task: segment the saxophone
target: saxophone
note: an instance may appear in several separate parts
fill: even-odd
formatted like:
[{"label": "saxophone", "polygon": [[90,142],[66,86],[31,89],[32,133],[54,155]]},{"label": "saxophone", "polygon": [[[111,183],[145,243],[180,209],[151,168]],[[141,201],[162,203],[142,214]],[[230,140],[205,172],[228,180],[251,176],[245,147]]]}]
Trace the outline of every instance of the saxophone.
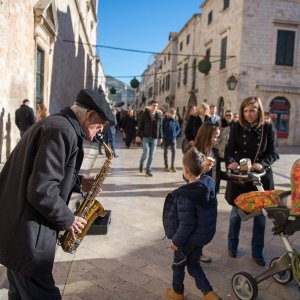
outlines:
[{"label": "saxophone", "polygon": [[83,229],[81,233],[76,234],[76,239],[75,242],[70,231],[66,230],[63,234],[58,236],[58,244],[62,247],[63,251],[73,254],[79,246],[84,237],[95,220],[98,216],[105,217],[105,210],[99,201],[95,200],[98,188],[101,186],[108,172],[111,162],[113,158],[113,153],[109,146],[107,145],[101,140],[105,150],[106,156],[105,162],[95,177],[93,184],[91,188],[85,197],[82,203],[79,207],[74,214],[83,218],[86,219],[87,223]]}]

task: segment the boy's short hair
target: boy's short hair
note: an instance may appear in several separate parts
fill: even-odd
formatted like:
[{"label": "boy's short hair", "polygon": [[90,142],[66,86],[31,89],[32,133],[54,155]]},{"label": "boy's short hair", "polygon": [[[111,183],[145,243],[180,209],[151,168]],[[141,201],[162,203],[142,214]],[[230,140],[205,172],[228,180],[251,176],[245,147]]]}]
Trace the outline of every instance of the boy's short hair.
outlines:
[{"label": "boy's short hair", "polygon": [[197,176],[201,175],[203,172],[206,162],[206,156],[202,153],[197,150],[196,147],[192,146],[194,147],[189,147],[183,156],[183,164],[189,171],[192,175]]}]

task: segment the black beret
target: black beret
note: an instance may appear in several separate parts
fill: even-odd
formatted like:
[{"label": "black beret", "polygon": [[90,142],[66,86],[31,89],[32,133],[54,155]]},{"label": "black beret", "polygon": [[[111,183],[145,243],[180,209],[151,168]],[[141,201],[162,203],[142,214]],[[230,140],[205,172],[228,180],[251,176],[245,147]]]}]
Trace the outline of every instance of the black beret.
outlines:
[{"label": "black beret", "polygon": [[105,121],[114,122],[115,118],[108,103],[103,95],[99,94],[97,91],[86,89],[80,91],[76,97],[76,102],[74,103],[83,108],[96,111],[106,119]]}]

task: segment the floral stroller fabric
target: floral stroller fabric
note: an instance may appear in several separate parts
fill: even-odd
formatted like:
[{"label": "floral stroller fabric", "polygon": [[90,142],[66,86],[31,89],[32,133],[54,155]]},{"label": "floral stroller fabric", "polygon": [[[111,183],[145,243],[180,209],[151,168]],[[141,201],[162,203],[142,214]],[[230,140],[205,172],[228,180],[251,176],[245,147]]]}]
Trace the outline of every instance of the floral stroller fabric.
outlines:
[{"label": "floral stroller fabric", "polygon": [[[242,194],[237,197],[234,201],[235,205],[246,213],[250,213],[254,212],[259,211],[263,208],[270,207],[275,207],[280,204],[279,195],[283,193],[283,190],[270,190],[262,192],[255,191]],[[291,169],[291,174],[290,178],[291,182],[291,206],[290,215],[300,216],[300,158],[294,162],[294,163]]]}]

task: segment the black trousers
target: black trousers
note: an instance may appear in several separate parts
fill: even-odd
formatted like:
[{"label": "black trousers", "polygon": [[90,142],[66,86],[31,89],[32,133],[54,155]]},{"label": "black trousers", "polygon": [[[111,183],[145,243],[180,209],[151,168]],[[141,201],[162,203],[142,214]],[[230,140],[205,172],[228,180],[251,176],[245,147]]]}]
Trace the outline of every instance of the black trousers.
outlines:
[{"label": "black trousers", "polygon": [[7,268],[7,275],[9,283],[9,290],[8,292],[9,300],[61,300],[61,295],[59,290],[56,286],[52,275],[44,276],[41,278],[30,278],[22,274]]}]

